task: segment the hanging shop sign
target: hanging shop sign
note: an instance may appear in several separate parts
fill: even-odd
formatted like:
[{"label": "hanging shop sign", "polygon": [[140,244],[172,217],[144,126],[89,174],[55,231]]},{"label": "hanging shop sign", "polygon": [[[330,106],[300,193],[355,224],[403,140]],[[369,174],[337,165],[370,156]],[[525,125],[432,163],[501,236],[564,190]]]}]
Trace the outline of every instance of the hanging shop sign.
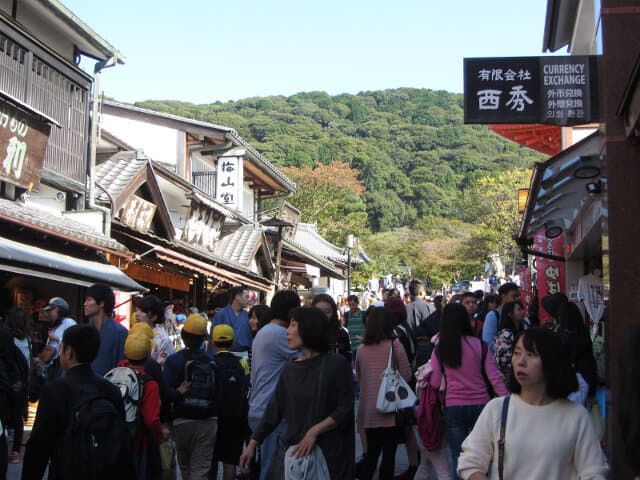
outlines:
[{"label": "hanging shop sign", "polygon": [[529,267],[521,267],[518,271],[519,278],[520,282],[520,287],[521,299],[525,312],[525,317],[529,317],[531,301],[532,301],[532,294],[533,296],[531,281],[531,272]]},{"label": "hanging shop sign", "polygon": [[[565,263],[561,261],[548,259],[543,257],[536,257],[537,281],[538,295],[539,303],[538,307],[540,325],[546,325],[552,323],[552,318],[542,306],[541,302],[544,297],[558,293],[566,293],[565,284]],[[534,236],[534,250],[556,256],[560,257],[564,257],[564,233],[557,237],[552,239],[547,238],[543,231]]]},{"label": "hanging shop sign", "polygon": [[243,190],[243,161],[241,156],[220,156],[217,161],[216,188],[216,200],[225,206],[225,207],[241,211],[242,210]]},{"label": "hanging shop sign", "polygon": [[543,57],[479,58],[464,58],[464,123],[473,124],[544,124],[566,126],[599,122],[599,118],[596,56],[547,56]]},{"label": "hanging shop sign", "polygon": [[132,195],[125,204],[121,218],[122,223],[142,233],[146,233],[150,226],[156,209],[156,205],[141,198],[135,195]]},{"label": "hanging shop sign", "polygon": [[188,243],[213,251],[216,243],[220,236],[220,232],[225,219],[223,214],[196,201],[192,200],[187,219],[183,231],[182,240]]},{"label": "hanging shop sign", "polygon": [[0,99],[0,160],[0,180],[31,190],[39,185],[42,168],[51,126],[32,115]]}]

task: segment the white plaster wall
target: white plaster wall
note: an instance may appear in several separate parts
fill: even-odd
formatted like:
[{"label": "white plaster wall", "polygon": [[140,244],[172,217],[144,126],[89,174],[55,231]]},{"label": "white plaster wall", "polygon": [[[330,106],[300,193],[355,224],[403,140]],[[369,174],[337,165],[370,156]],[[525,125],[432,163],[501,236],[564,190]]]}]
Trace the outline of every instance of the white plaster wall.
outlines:
[{"label": "white plaster wall", "polygon": [[153,160],[160,162],[176,165],[179,134],[177,130],[169,128],[107,114],[103,114],[101,120],[101,127],[137,149],[143,150],[146,155]]}]

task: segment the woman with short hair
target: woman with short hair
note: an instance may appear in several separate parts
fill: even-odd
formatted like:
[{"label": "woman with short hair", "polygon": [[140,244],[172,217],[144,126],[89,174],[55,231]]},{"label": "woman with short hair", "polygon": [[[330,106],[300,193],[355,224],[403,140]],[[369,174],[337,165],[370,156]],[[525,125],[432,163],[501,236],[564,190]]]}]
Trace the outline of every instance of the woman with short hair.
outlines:
[{"label": "woman with short hair", "polygon": [[322,293],[315,295],[312,301],[312,306],[317,308],[323,312],[327,318],[329,330],[329,343],[330,351],[340,354],[350,363],[352,356],[350,338],[347,330],[342,328],[339,318],[337,306],[333,299],[330,295]]},{"label": "woman with short hair", "polygon": [[393,478],[395,462],[395,454],[399,441],[404,439],[404,431],[395,425],[394,415],[380,413],[376,408],[377,397],[384,371],[387,367],[393,343],[396,363],[401,376],[408,382],[411,377],[411,369],[404,349],[401,343],[394,339],[394,324],[393,313],[387,307],[370,307],[367,311],[363,343],[356,353],[356,373],[360,388],[360,399],[358,413],[358,431],[364,429],[367,449],[360,477],[363,480],[370,480],[374,473],[380,454],[382,453],[382,461],[379,474],[379,480],[388,480]]},{"label": "woman with short hair", "polygon": [[[464,442],[458,464],[458,473],[464,480],[495,480],[502,478],[513,480],[526,480],[534,478],[573,480],[581,479],[604,480],[608,471],[593,424],[586,409],[565,398],[578,387],[575,373],[559,336],[546,328],[534,327],[523,332],[516,342],[512,359],[513,372],[508,376],[507,385],[512,396],[492,400],[483,410],[470,434]],[[504,448],[502,454],[499,443],[504,425]]]},{"label": "woman with short hair", "polygon": [[301,351],[301,356],[298,360],[287,363],[283,369],[274,392],[263,416],[240,459],[240,466],[246,473],[256,447],[285,419],[287,430],[284,440],[286,445],[295,447],[291,453],[299,458],[309,455],[316,443],[322,451],[331,479],[353,479],[355,447],[353,421],[353,386],[350,366],[342,356],[329,351],[329,330],[325,315],[319,309],[312,307],[299,307],[290,312],[290,322],[287,331],[287,342],[290,349]]}]

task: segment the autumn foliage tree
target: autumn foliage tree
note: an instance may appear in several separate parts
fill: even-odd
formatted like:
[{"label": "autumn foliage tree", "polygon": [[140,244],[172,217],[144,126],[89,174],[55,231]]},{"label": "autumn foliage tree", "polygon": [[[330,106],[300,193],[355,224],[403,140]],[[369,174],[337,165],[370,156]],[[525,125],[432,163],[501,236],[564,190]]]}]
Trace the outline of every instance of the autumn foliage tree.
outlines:
[{"label": "autumn foliage tree", "polygon": [[317,223],[320,232],[330,241],[343,246],[346,234],[351,233],[358,237],[367,236],[368,230],[366,206],[363,199],[364,186],[358,178],[358,171],[349,167],[348,163],[338,162],[327,164],[316,162],[312,165],[282,167],[283,173],[297,184],[297,193],[286,199],[301,211],[301,221],[311,223]]}]

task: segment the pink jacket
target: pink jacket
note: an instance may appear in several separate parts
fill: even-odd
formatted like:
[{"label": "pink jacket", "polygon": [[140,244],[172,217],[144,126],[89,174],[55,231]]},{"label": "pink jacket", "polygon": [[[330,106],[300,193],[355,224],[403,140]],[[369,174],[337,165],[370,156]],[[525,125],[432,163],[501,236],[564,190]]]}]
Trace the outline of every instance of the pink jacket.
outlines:
[{"label": "pink jacket", "polygon": [[[445,366],[446,386],[447,384],[445,406],[478,405],[486,404],[490,399],[481,370],[481,361],[482,353],[481,340],[475,337],[467,336],[462,338],[462,365],[456,369]],[[484,360],[486,374],[494,389],[499,396],[506,396],[508,392],[497,368],[492,354],[488,352]],[[438,346],[433,352],[430,362],[433,370],[429,382],[435,389],[440,387],[442,378],[441,365],[436,354]]]},{"label": "pink jacket", "polygon": [[[384,371],[387,367],[391,346],[391,340],[383,340],[380,344],[372,345],[362,345],[358,348],[356,358],[356,373],[360,388],[360,397],[357,420],[359,429],[383,427],[390,427],[395,425],[394,415],[390,414],[380,414],[375,407]],[[411,369],[404,349],[401,343],[396,340],[394,344],[397,365],[401,376],[408,382],[411,377]]]}]

